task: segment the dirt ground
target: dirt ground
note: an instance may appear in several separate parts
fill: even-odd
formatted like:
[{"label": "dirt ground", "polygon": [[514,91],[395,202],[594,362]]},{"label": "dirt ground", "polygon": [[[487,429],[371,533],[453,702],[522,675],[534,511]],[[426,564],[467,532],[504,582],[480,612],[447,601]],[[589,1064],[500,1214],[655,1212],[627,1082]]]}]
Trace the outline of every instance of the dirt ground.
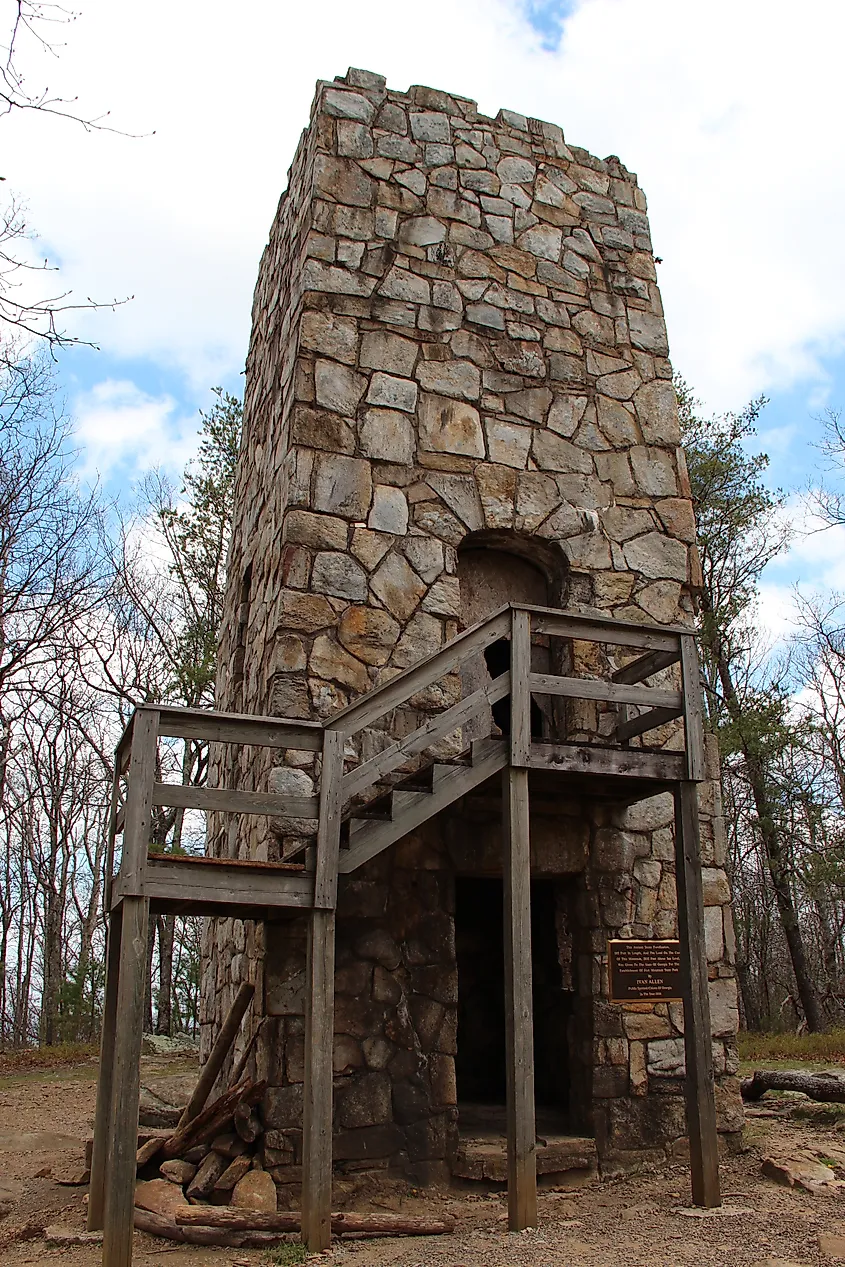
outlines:
[{"label": "dirt ground", "polygon": [[[603,1267],[805,1267],[845,1260],[845,1239],[836,1247],[824,1238],[845,1235],[845,1186],[820,1194],[784,1187],[761,1176],[761,1156],[770,1151],[843,1162],[837,1177],[845,1178],[845,1133],[829,1121],[799,1121],[763,1116],[749,1121],[746,1152],[726,1160],[722,1172],[724,1211],[697,1218],[680,1212],[689,1205],[689,1170],[679,1165],[658,1173],[593,1182],[573,1190],[541,1190],[539,1228],[519,1235],[507,1233],[505,1193],[457,1190],[421,1194],[410,1189],[381,1202],[374,1195],[368,1208],[400,1208],[409,1213],[447,1210],[457,1218],[457,1232],[445,1237],[339,1241],[323,1259],[343,1267],[574,1267],[583,1263]],[[42,1237],[10,1239],[27,1222],[84,1229],[86,1188],[60,1185],[54,1176],[70,1173],[81,1159],[84,1139],[92,1132],[97,1067],[90,1063],[75,1067],[22,1073],[0,1078],[0,1215],[0,1263],[12,1265],[56,1262],[71,1267],[99,1267],[102,1251],[97,1247],[52,1248]],[[267,1251],[186,1249],[136,1233],[135,1263],[140,1267],[197,1267],[207,1264],[241,1267],[274,1261]],[[178,1067],[145,1059],[144,1079],[178,1072]]]}]

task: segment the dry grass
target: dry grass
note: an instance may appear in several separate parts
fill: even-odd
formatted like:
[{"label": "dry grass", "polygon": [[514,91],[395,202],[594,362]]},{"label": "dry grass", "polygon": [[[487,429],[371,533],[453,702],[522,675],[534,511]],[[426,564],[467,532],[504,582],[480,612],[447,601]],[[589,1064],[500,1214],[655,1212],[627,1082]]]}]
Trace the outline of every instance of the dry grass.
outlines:
[{"label": "dry grass", "polygon": [[817,1034],[767,1033],[741,1032],[738,1037],[738,1047],[740,1058],[743,1062],[754,1062],[758,1064],[771,1061],[819,1064],[845,1064],[845,1029],[840,1028]]},{"label": "dry grass", "polygon": [[0,1051],[0,1075],[8,1075],[27,1072],[33,1070],[67,1067],[87,1063],[99,1057],[99,1045],[91,1043],[69,1043],[48,1047],[30,1047]]}]

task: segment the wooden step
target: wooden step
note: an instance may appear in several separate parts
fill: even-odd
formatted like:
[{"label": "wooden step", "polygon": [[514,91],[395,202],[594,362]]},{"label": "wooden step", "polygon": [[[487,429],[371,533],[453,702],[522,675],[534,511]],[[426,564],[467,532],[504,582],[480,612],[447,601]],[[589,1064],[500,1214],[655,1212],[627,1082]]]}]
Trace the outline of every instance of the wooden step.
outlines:
[{"label": "wooden step", "polygon": [[341,852],[338,866],[341,873],[351,872],[504,768],[507,762],[507,746],[504,740],[486,740],[474,741],[469,764],[433,763],[432,791],[393,791],[392,817],[389,822],[350,821],[349,848]]}]

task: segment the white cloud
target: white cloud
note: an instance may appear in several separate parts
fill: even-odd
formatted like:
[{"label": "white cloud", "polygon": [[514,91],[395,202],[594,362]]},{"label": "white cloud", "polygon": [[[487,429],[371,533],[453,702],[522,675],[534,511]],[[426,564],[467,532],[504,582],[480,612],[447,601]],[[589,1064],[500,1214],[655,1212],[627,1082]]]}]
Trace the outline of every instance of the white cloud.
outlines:
[{"label": "white cloud", "polygon": [[172,472],[180,472],[197,448],[197,426],[195,420],[178,417],[175,400],[166,395],[155,397],[146,394],[132,382],[109,379],[95,385],[90,391],[80,394],[73,403],[76,441],[83,450],[82,478],[89,480],[98,476],[107,479],[116,474],[131,478],[157,466]]},{"label": "white cloud", "polygon": [[383,72],[393,88],[420,82],[474,96],[489,114],[504,106],[558,122],[572,142],[601,155],[618,152],[648,192],[674,359],[712,408],[734,407],[756,392],[822,376],[819,357],[845,348],[845,252],[839,221],[845,186],[841,149],[840,58],[845,36],[845,6],[808,0],[798,9],[782,0],[713,0],[705,5],[663,0],[583,0],[566,23],[560,52],[543,52],[518,0],[430,0],[424,12],[379,0],[325,0],[320,10],[263,0],[235,11],[221,0],[116,4],[111,0],[87,0],[61,60],[49,66],[49,81],[97,109],[108,106],[116,123],[156,135],[140,140],[98,135],[32,117],[5,121],[5,176],[29,195],[33,220],[62,258],[66,277],[83,295],[136,297],[116,313],[82,318],[81,327],[113,353],[154,359],[185,371],[193,385],[206,387],[242,364],[257,262],[318,77],[343,73],[350,62]]}]

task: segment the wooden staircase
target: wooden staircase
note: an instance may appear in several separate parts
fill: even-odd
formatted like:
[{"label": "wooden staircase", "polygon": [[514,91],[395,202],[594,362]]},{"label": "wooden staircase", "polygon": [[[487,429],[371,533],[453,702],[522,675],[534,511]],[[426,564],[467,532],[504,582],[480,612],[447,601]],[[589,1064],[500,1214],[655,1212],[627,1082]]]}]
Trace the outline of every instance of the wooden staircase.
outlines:
[{"label": "wooden staircase", "polygon": [[346,841],[342,837],[337,869],[341,875],[351,872],[501,771],[507,764],[507,745],[504,739],[484,739],[473,741],[466,761],[434,762],[401,782],[383,797],[368,806],[365,817],[358,817],[354,809],[350,811]]},{"label": "wooden staircase", "polygon": [[[570,794],[629,803],[669,789],[675,796],[677,886],[685,985],[685,1041],[693,1200],[706,1206],[720,1203],[695,783],[705,778],[699,675],[694,636],[688,628],[647,626],[544,608],[508,604],[431,655],[321,723],[146,705],[137,709],[117,748],[107,855],[107,969],[88,1229],[105,1228],[103,1267],[130,1267],[147,933],[150,912],[191,913],[256,920],[308,914],[302,1237],[312,1252],[330,1244],[335,916],[339,876],[349,874],[495,776],[501,775],[508,1071],[507,1160],[510,1229],[521,1230],[536,1223],[536,1154],[533,1093],[529,817],[529,774]],[[271,862],[148,854],[154,805],[316,822],[316,843],[303,841],[304,861]],[[159,741],[174,738],[321,754],[319,796],[295,797],[235,788],[187,786],[157,782]],[[464,664],[501,638],[510,641],[510,671],[437,713],[366,761],[347,758],[356,734],[380,723],[389,732],[392,713],[444,678],[453,682]],[[614,733],[590,742],[535,742],[531,734],[532,695],[585,700],[616,709]],[[537,637],[600,644],[611,669],[607,679],[532,672],[531,639]],[[460,746],[465,727],[509,696],[510,734]],[[684,747],[648,749],[640,738],[677,717],[683,719]],[[648,681],[678,663],[681,689]],[[113,875],[116,839],[123,836],[118,873]],[[444,761],[442,741],[460,754]]]}]

